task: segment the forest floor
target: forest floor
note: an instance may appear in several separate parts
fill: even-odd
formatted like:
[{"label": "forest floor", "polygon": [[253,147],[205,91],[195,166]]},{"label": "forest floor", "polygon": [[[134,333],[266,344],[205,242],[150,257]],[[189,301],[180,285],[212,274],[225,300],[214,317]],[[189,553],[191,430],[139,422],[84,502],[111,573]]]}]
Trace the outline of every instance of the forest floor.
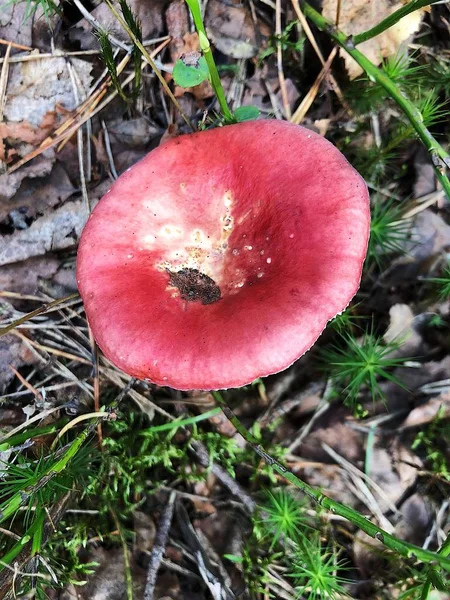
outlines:
[{"label": "forest floor", "polygon": [[[190,131],[148,64],[130,61],[132,43],[105,2],[7,2],[0,0],[0,328],[25,318],[0,339],[0,598],[193,600],[249,598],[449,599],[445,571],[413,552],[403,557],[344,518],[299,491],[246,443],[207,392],[181,392],[132,379],[101,355],[90,334],[75,278],[77,245],[88,214],[118,176],[166,139]],[[262,118],[285,119],[319,133],[335,144],[367,181],[371,196],[372,234],[360,289],[345,313],[330,323],[314,347],[285,371],[223,394],[226,402],[266,451],[302,481],[368,519],[396,538],[435,553],[445,544],[450,531],[450,204],[435,174],[430,156],[393,98],[337,49],[328,35],[305,22],[295,0],[210,0],[201,7],[230,110],[254,105]],[[387,73],[418,109],[425,124],[443,147],[449,147],[450,4],[441,3],[410,14],[401,24],[361,45],[361,50]],[[183,0],[128,0],[132,13],[141,21],[144,46],[154,58],[188,119],[204,128],[218,124],[219,105],[208,80],[188,90],[174,84],[170,70],[183,53],[199,51],[199,39]],[[402,3],[342,1],[338,25],[348,34],[369,30]],[[99,26],[109,34],[116,73],[107,70],[99,45]],[[323,0],[322,12],[335,21],[337,0]]]}]

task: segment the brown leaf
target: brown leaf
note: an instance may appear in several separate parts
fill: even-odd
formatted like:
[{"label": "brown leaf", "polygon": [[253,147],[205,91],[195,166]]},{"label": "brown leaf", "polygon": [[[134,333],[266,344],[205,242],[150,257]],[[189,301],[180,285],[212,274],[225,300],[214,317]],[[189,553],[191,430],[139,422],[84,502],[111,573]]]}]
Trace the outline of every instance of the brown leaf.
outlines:
[{"label": "brown leaf", "polygon": [[86,211],[83,204],[81,200],[71,203],[67,203],[54,211],[43,216],[34,221],[28,229],[15,231],[12,235],[6,235],[0,236],[0,265],[6,265],[11,263],[23,261],[31,257],[43,255],[47,252],[72,247],[76,245],[87,218]]},{"label": "brown leaf", "polygon": [[407,249],[408,255],[413,257],[417,261],[422,261],[438,254],[450,246],[450,226],[440,216],[429,209],[427,209],[418,214],[414,222],[414,226],[411,232],[411,241]]},{"label": "brown leaf", "polygon": [[209,0],[207,7],[205,18],[207,33],[216,48],[226,55],[235,58],[253,58],[264,45],[271,33],[270,28],[260,20],[255,28],[250,9],[244,4],[235,6],[222,0]]},{"label": "brown leaf", "polygon": [[401,347],[391,353],[390,356],[396,357],[400,356],[407,357],[411,357],[416,356],[422,341],[421,337],[414,327],[414,322],[415,316],[410,307],[406,304],[395,304],[390,308],[389,313],[390,321],[389,326],[383,337],[386,342],[396,342],[401,343]]},{"label": "brown leaf", "polygon": [[[40,177],[28,178],[22,181],[20,188],[14,196],[6,202],[0,203],[0,221],[13,211],[19,211],[24,217],[33,218],[38,214],[42,214],[50,208],[62,203],[66,200],[76,191],[61,164],[56,163],[49,176],[44,179]],[[11,177],[22,173],[20,169],[13,173]],[[33,166],[34,160],[30,165]]]},{"label": "brown leaf", "polygon": [[60,262],[52,255],[47,255],[44,257],[31,258],[23,262],[6,265],[0,267],[0,289],[25,294],[35,294],[38,289],[38,283],[39,279],[49,279],[53,277],[57,271]]},{"label": "brown leaf", "polygon": [[[14,335],[7,335],[0,337],[0,394],[3,394],[7,386],[15,376],[10,367],[11,366],[17,369],[25,365],[34,364],[37,360],[35,355],[27,348],[23,342]],[[1,302],[4,306],[7,303]]]},{"label": "brown leaf", "polygon": [[405,420],[402,425],[402,429],[411,427],[415,427],[429,423],[435,419],[439,414],[444,418],[450,417],[450,392],[446,392],[413,409]]},{"label": "brown leaf", "polygon": [[[2,220],[9,211],[5,212],[3,204],[14,196],[19,189],[23,181],[27,178],[39,178],[49,174],[51,171],[53,160],[45,156],[42,155],[34,160],[32,162],[11,174],[8,173],[0,175],[0,220]],[[0,124],[0,132],[1,130],[2,123]]]},{"label": "brown leaf", "polygon": [[401,539],[413,544],[421,546],[423,543],[431,521],[431,512],[429,506],[423,497],[416,493],[409,497],[401,506],[401,517],[399,521],[396,525],[394,534]]},{"label": "brown leaf", "polygon": [[340,455],[353,463],[361,461],[363,457],[363,437],[361,433],[350,427],[344,422],[338,421],[343,416],[339,414],[334,414],[331,422],[326,426],[318,427],[305,437],[300,448],[301,456],[305,458],[327,462],[331,460],[329,456],[322,447],[323,443],[327,444]]},{"label": "brown leaf", "polygon": [[[339,28],[349,35],[354,35],[369,30],[398,9],[402,7],[405,3],[388,0],[347,0],[340,3]],[[422,8],[411,13],[381,34],[359,45],[358,49],[376,65],[380,64],[382,58],[396,54],[403,43],[408,41],[420,26],[424,12]],[[341,54],[344,60],[350,79],[354,79],[363,72],[362,68],[343,50]],[[335,23],[337,10],[337,0],[323,0],[322,11],[324,16]]]},{"label": "brown leaf", "polygon": [[[9,122],[26,122],[35,127],[40,127],[46,114],[55,111],[60,104],[66,110],[73,110],[76,106],[76,101],[66,61],[63,57],[56,56],[11,65],[8,82],[7,93],[7,100],[4,111],[5,119]],[[92,64],[86,61],[72,58],[71,63],[77,74],[84,91],[88,91],[92,81],[91,73]]]},{"label": "brown leaf", "polygon": [[[76,107],[77,103],[66,62],[63,57],[55,56],[51,58],[38,59],[10,65],[7,89],[7,98],[4,110],[4,122],[0,124],[0,160],[5,161],[15,155],[24,156],[30,151],[29,145],[36,146],[42,142],[61,120],[61,115],[65,115]],[[71,58],[71,63],[78,76],[81,88],[80,93],[88,91],[92,81],[91,72],[92,64],[86,61]],[[8,148],[14,148],[6,154],[5,146],[6,139]]]},{"label": "brown leaf", "polygon": [[[187,35],[195,35],[193,34],[189,34],[189,19],[187,6],[184,0],[173,0],[168,7],[165,14],[168,35],[172,38],[169,46],[171,59],[174,64],[186,50],[186,40],[183,38]],[[197,47],[191,49],[195,50],[198,49],[198,35],[195,33]]]}]

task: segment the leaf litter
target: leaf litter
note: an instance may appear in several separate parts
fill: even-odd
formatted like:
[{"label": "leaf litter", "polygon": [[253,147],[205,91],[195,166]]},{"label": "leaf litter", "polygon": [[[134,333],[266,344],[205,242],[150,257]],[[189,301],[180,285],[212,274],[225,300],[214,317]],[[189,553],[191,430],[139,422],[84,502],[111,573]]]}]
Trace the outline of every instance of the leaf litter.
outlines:
[{"label": "leaf litter", "polygon": [[[368,389],[363,388],[358,399],[364,420],[342,405],[342,390],[333,390],[316,365],[314,350],[282,374],[267,379],[263,386],[231,393],[240,418],[260,426],[265,443],[288,452],[283,458],[294,472],[335,499],[372,516],[403,539],[422,546],[435,520],[436,500],[419,484],[430,465],[428,453],[416,449],[421,428],[449,418],[448,381],[450,348],[429,323],[433,315],[440,316],[448,330],[448,307],[424,293],[433,289],[425,280],[436,271],[450,248],[448,217],[439,206],[418,211],[404,245],[405,255],[391,258],[385,271],[369,273],[360,298],[368,320],[381,322],[380,331],[386,343],[404,338],[398,356],[411,357],[411,365],[393,370],[406,386],[405,390],[388,381],[382,384],[385,400],[374,404]],[[155,542],[157,525],[166,505],[168,485],[177,492],[176,515],[165,543],[166,553],[156,581],[155,598],[234,598],[245,587],[244,564],[251,527],[248,499],[259,501],[264,487],[283,485],[281,479],[271,479],[261,462],[252,458],[230,424],[215,416],[200,431],[209,445],[195,455],[195,444],[184,448],[190,459],[179,471],[162,468],[163,478],[153,489],[149,470],[146,484],[133,490],[135,507],[119,523],[119,529],[106,518],[107,528],[99,533],[91,520],[85,549],[81,542],[75,551],[87,562],[95,563],[84,587],[67,583],[54,599],[117,599],[126,597],[129,575],[138,596],[142,593]],[[85,184],[91,208],[108,189],[114,177],[111,160],[120,174],[156,145],[164,132],[185,131],[183,122],[170,106],[149,71],[145,71],[140,97],[130,106],[115,98],[83,128],[83,149],[74,134],[16,171],[0,175],[0,285],[3,325],[50,300],[49,292],[62,296],[73,288],[75,249],[88,212],[80,191]],[[39,414],[33,389],[45,394],[49,407],[63,417],[67,406],[80,413],[94,410],[96,380],[102,393],[115,394],[130,380],[103,359],[93,360],[88,328],[79,303],[32,319],[15,333],[0,338],[0,429],[6,433],[25,418],[29,406]],[[3,119],[0,128],[3,168],[28,155],[75,114],[82,101],[105,81],[97,54],[70,58],[56,28],[52,39],[58,49],[53,58],[38,58],[40,51],[12,49],[12,57],[28,56],[30,60],[10,63]],[[284,115],[283,96],[274,52],[261,60],[261,54],[275,42],[272,3],[245,4],[208,0],[205,17],[206,29],[222,61],[224,87],[235,107],[255,105],[265,114]],[[198,35],[193,32],[184,3],[178,0],[167,3],[138,0],[128,3],[144,24],[143,38],[171,36],[169,49],[159,57],[170,68],[184,52],[199,52]],[[200,413],[210,408],[211,397],[177,393],[139,382],[118,422],[130,415],[142,424],[135,431],[151,425],[156,413],[166,419]],[[360,596],[356,584],[348,588],[357,597],[370,597],[374,589],[362,579],[377,581],[384,568],[378,552],[382,546],[327,515],[332,532],[348,540],[340,542],[359,571],[360,587],[369,586]],[[344,116],[333,100],[327,80],[303,124],[339,138],[340,129],[349,136],[356,128],[351,114]],[[284,54],[288,105],[292,113],[318,74],[309,56],[297,48]],[[398,27],[360,46],[374,63],[400,50],[407,52],[407,44],[425,16],[419,10]],[[401,5],[390,2],[366,3],[355,1],[342,3],[339,25],[349,34],[365,31]],[[24,22],[22,3],[2,13],[0,36],[26,46],[40,47],[32,21]],[[216,109],[209,82],[189,89],[175,88],[176,95],[193,121]],[[70,26],[60,24],[72,50],[96,50],[99,46],[89,19],[71,15]],[[412,163],[415,197],[434,192],[435,181],[419,160]],[[90,14],[122,41],[129,41],[103,2],[98,2]],[[279,597],[292,598],[292,590],[282,569],[268,578],[267,590],[283,590]],[[335,20],[337,1],[323,0],[323,13]],[[198,433],[178,430],[173,435],[175,445]],[[344,59],[350,80],[360,75],[352,62]],[[120,540],[121,527],[125,530],[129,572]],[[113,438],[103,425],[103,453]],[[66,63],[69,59],[75,72],[77,94]],[[96,505],[94,519],[105,519],[103,507]],[[218,431],[227,445],[225,451],[213,436]],[[90,510],[73,496],[69,505],[76,512],[78,504]],[[286,24],[295,17],[290,7],[285,7]],[[328,328],[321,343],[333,335]],[[262,541],[255,556],[262,558]],[[85,181],[80,175],[80,152]],[[356,338],[359,326],[351,325]]]}]

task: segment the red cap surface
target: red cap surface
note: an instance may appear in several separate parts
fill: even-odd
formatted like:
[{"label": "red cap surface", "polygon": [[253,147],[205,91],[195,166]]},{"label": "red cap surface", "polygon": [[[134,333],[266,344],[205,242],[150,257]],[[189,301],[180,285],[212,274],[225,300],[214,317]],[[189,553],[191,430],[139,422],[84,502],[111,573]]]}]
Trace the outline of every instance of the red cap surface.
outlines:
[{"label": "red cap surface", "polygon": [[235,388],[286,368],[313,345],[329,320],[345,308],[358,289],[368,241],[370,217],[368,190],[362,178],[332,144],[309,130],[283,122],[266,120],[249,122],[178,137],[157,148],[120,177],[95,208],[83,232],[78,253],[77,280],[90,325],[101,350],[116,365],[130,375],[181,390]]}]

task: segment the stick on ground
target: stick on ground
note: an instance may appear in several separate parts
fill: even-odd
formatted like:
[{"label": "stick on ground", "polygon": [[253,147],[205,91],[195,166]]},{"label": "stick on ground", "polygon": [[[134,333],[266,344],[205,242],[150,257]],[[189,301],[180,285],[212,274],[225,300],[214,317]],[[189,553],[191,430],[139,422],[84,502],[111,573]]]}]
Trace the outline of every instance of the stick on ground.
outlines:
[{"label": "stick on ground", "polygon": [[147,579],[144,594],[144,600],[152,600],[153,598],[157,575],[165,550],[167,539],[173,516],[176,493],[172,492],[169,497],[167,504],[162,514],[156,536],[147,572]]}]

